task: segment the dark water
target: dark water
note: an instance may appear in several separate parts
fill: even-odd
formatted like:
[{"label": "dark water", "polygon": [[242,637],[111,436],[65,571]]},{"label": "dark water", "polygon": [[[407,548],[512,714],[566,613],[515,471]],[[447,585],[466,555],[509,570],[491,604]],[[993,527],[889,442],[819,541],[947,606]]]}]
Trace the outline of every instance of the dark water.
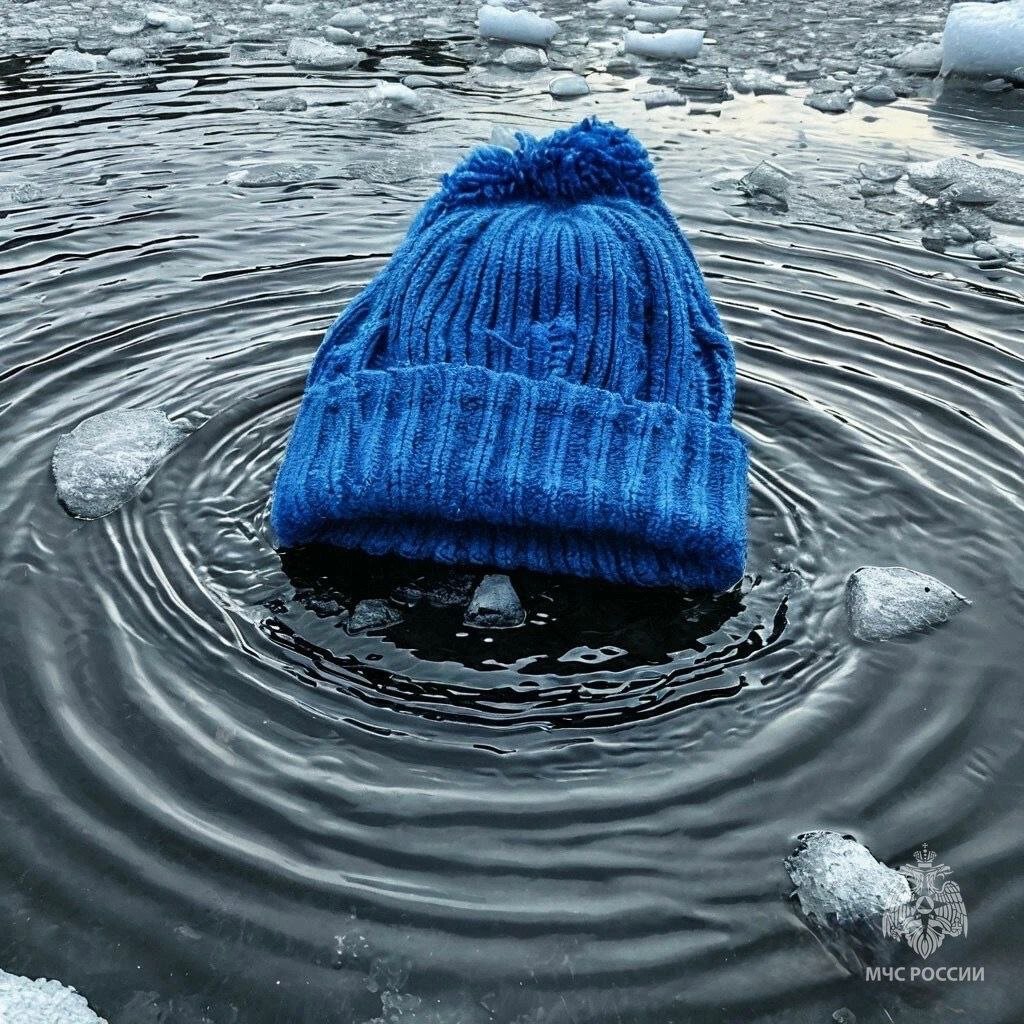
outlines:
[{"label": "dark water", "polygon": [[[1024,139],[1014,119],[947,94],[834,120],[789,97],[736,98],[715,118],[645,110],[620,79],[595,74],[591,98],[560,106],[543,94],[543,80],[468,71],[458,38],[376,51],[354,72],[310,77],[264,54],[240,65],[218,46],[180,48],[138,76],[51,76],[20,56],[0,64],[2,169],[32,176],[41,194],[0,211],[0,582],[0,966],[74,983],[113,1024],[323,1022],[710,1022],[825,1021],[843,1004],[864,1020],[1018,1022],[1024,1012],[1022,846],[1022,415],[1022,276],[927,252],[916,234],[867,215],[840,191],[859,162],[978,153],[1021,169]],[[691,238],[736,344],[740,376],[737,422],[752,443],[750,571],[735,591],[712,599],[515,576],[529,619],[519,631],[467,630],[460,609],[421,603],[384,636],[349,637],[343,611],[430,570],[313,552],[281,559],[267,538],[266,499],[315,345],[335,314],[384,264],[438,174],[500,121],[542,132],[594,111],[634,128],[653,153],[670,204]],[[889,986],[848,977],[794,915],[781,862],[798,833],[822,826],[853,832],[894,866],[927,840],[953,868],[969,912],[969,935],[947,942],[932,963],[985,967],[984,983]],[[120,406],[157,406],[196,429],[135,501],[101,522],[74,521],[57,504],[48,463],[57,437],[91,414]],[[906,564],[935,574],[974,600],[970,610],[934,634],[870,648],[849,640],[840,603],[846,574],[863,564]],[[823,184],[821,204],[782,215],[744,203],[733,182],[761,159],[774,156]],[[450,84],[423,112],[366,109],[365,88],[398,69],[432,73]],[[312,182],[243,189],[231,177],[250,164],[287,160],[316,165]],[[253,102],[296,88],[317,102],[302,113],[266,113]]]}]

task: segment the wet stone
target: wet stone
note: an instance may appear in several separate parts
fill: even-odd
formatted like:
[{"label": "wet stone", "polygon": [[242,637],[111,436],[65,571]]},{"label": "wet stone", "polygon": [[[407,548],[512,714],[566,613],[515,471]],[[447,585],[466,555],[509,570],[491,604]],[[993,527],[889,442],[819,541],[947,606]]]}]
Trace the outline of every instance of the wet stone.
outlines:
[{"label": "wet stone", "polygon": [[509,628],[522,625],[525,620],[525,612],[508,576],[495,574],[485,576],[474,592],[466,612],[465,624],[482,628]]},{"label": "wet stone", "polygon": [[153,409],[123,409],[101,413],[85,420],[70,432],[60,436],[51,462],[58,498],[71,514],[79,518],[96,519],[111,513],[140,492],[154,471],[184,438],[187,432],[169,420],[162,411]]},{"label": "wet stone", "polygon": [[380,599],[368,599],[359,602],[353,610],[351,615],[345,625],[345,631],[351,635],[356,635],[374,631],[383,631],[403,620],[400,612],[385,601]]},{"label": "wet stone", "polygon": [[856,639],[867,641],[883,641],[914,633],[944,623],[964,609],[970,602],[934,577],[907,568],[868,566],[857,569],[847,580],[845,599],[850,631]]}]

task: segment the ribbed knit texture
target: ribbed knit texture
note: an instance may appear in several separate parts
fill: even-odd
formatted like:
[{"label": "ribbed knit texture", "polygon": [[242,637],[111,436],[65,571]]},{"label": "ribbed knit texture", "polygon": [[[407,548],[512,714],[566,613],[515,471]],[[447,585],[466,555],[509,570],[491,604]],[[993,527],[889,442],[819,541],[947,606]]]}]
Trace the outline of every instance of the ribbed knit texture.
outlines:
[{"label": "ribbed knit texture", "polygon": [[271,521],[282,547],[318,542],[449,563],[537,570],[639,584],[722,589],[742,575],[746,542],[746,445],[731,425],[735,380],[734,354],[692,252],[664,203],[648,156],[635,137],[613,125],[590,119],[539,141],[519,134],[519,150],[480,147],[443,180],[389,263],[330,328],[315,358],[274,493]]}]

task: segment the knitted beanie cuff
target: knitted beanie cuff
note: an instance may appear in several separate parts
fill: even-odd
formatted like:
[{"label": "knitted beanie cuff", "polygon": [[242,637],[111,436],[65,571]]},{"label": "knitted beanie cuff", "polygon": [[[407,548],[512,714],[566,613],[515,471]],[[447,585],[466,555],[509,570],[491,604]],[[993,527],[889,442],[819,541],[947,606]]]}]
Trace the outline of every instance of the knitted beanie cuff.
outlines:
[{"label": "knitted beanie cuff", "polygon": [[307,390],[278,481],[271,522],[283,547],[322,542],[384,554],[512,569],[522,568],[633,583],[719,589],[732,585],[744,571],[747,449],[732,425],[662,403],[626,400],[613,392],[552,377],[541,380],[471,365],[433,364],[357,372]]}]

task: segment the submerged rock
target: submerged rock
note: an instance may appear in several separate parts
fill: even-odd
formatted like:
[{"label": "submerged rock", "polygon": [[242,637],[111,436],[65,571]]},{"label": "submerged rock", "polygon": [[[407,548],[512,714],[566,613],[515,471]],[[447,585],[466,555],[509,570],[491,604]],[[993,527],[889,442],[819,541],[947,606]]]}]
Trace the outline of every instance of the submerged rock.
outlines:
[{"label": "submerged rock", "polygon": [[882,934],[882,918],[885,911],[912,900],[911,888],[905,876],[877,861],[868,849],[851,837],[830,831],[815,831],[799,836],[800,843],[785,863],[802,914],[822,944],[850,970],[858,973],[865,964],[889,963],[899,948]]},{"label": "submerged rock", "polygon": [[72,988],[65,986],[54,980],[40,979],[34,980],[10,974],[0,969],[0,1021],[12,1024],[107,1024],[89,1008],[87,1001]]},{"label": "submerged rock", "polygon": [[345,631],[352,635],[384,630],[396,624],[402,620],[402,614],[382,599],[368,599],[359,602],[354,609],[345,626]]},{"label": "submerged rock", "polygon": [[970,604],[968,600],[932,576],[902,567],[865,566],[858,569],[848,577],[845,596],[850,632],[857,640],[882,641],[910,634],[945,622]]},{"label": "submerged rock", "polygon": [[474,592],[466,612],[465,623],[471,626],[487,628],[508,628],[522,625],[525,620],[525,612],[508,576],[495,574],[485,576]]},{"label": "submerged rock", "polygon": [[123,409],[101,413],[85,420],[72,431],[59,437],[52,459],[52,469],[57,487],[58,498],[71,514],[79,518],[94,519],[106,516],[137,495],[160,464],[184,439],[187,432],[169,420],[162,411],[154,409]]}]

